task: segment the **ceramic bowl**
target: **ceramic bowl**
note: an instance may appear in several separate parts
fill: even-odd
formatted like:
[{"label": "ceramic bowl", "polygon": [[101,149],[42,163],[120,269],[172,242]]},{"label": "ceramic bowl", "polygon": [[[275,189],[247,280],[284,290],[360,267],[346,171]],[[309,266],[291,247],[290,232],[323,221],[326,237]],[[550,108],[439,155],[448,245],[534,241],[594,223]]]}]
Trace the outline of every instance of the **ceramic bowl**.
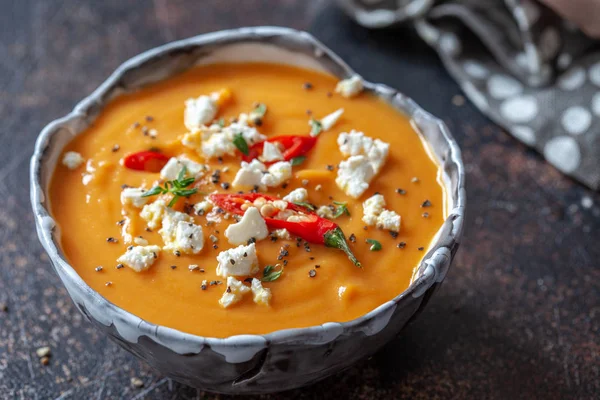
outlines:
[{"label": "ceramic bowl", "polygon": [[294,65],[327,72],[343,79],[355,74],[343,61],[309,34],[285,28],[269,27],[255,27],[210,33],[164,45],[132,58],[121,66],[93,93],[78,104],[72,112],[46,126],[38,137],[31,163],[31,199],[38,235],[55,269],[77,307],[91,322],[124,348],[147,362],[167,376],[183,383],[209,391],[224,393],[264,393],[286,390],[313,383],[339,371],[360,359],[373,353],[397,335],[410,319],[420,312],[445,277],[461,237],[465,204],[464,171],[458,146],[443,123],[422,109],[410,99],[385,85],[365,83],[366,90],[380,97],[411,118],[414,126],[422,134],[443,171],[443,180],[447,193],[448,216],[420,265],[414,281],[407,290],[363,316],[345,323],[330,323],[306,328],[282,330],[263,335],[238,335],[222,339],[197,336],[150,323],[111,303],[89,287],[68,263],[59,246],[60,231],[49,212],[47,198],[50,178],[65,145],[94,122],[109,101],[122,94],[162,80],[197,65],[218,62],[267,61]]}]

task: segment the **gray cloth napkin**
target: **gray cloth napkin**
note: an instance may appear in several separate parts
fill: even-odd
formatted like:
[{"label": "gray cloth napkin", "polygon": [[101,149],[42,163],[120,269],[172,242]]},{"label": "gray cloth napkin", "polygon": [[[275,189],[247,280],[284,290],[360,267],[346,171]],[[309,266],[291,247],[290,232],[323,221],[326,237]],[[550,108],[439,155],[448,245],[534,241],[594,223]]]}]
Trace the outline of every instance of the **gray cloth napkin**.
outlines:
[{"label": "gray cloth napkin", "polygon": [[531,0],[337,0],[343,9],[361,25],[371,28],[381,28],[403,23],[413,23],[420,36],[436,50],[450,73],[459,84],[468,98],[486,115],[524,143],[536,149],[556,168],[596,190],[600,190],[600,47],[571,24],[557,16],[553,11]]}]

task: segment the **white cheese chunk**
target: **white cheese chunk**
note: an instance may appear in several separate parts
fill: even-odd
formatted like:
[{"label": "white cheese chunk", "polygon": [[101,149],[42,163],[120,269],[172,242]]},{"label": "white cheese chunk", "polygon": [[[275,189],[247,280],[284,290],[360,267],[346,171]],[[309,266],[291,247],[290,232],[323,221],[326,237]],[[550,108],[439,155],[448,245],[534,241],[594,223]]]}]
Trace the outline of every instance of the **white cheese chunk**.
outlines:
[{"label": "white cheese chunk", "polygon": [[355,75],[350,78],[339,81],[336,85],[335,92],[340,94],[344,97],[348,98],[353,97],[357,95],[362,91],[364,87],[362,79],[357,75]]},{"label": "white cheese chunk", "polygon": [[285,161],[281,161],[271,165],[268,169],[268,173],[263,175],[261,179],[261,183],[263,186],[272,187],[278,186],[282,184],[291,179],[292,175],[292,167],[290,162]]},{"label": "white cheese chunk", "polygon": [[386,202],[383,196],[378,194],[372,196],[363,203],[363,213],[362,221],[366,223],[369,226],[376,226],[381,229],[384,229],[396,232],[400,232],[401,219],[400,215],[393,211],[385,209]]},{"label": "white cheese chunk", "polygon": [[246,276],[255,274],[259,271],[258,261],[255,244],[251,243],[250,245],[241,245],[237,247],[220,252],[217,257],[218,265],[216,270],[216,274],[221,277],[236,276]]},{"label": "white cheese chunk", "polygon": [[381,229],[389,230],[395,232],[400,232],[401,218],[396,212],[389,210],[383,210],[377,218],[376,226]]},{"label": "white cheese chunk", "polygon": [[245,285],[240,281],[230,276],[227,279],[227,287],[220,300],[219,299],[219,303],[222,307],[226,308],[240,301],[246,293],[250,292],[252,289]]},{"label": "white cheese chunk", "polygon": [[292,239],[290,234],[288,230],[284,228],[285,229],[277,229],[272,232],[272,235],[282,240],[290,240]]},{"label": "white cheese chunk", "polygon": [[258,160],[254,159],[249,163],[242,161],[241,166],[236,175],[232,183],[233,187],[251,187],[258,186],[262,189],[261,179],[266,171],[265,165]]},{"label": "white cheese chunk", "polygon": [[372,165],[366,157],[361,155],[349,157],[347,160],[341,162],[337,172],[337,176],[335,181],[338,187],[344,191],[348,195],[354,198],[359,198],[368,188],[370,182],[375,175],[375,172]]},{"label": "white cheese chunk", "polygon": [[140,208],[144,206],[150,199],[149,197],[141,197],[145,193],[145,189],[135,188],[128,188],[123,189],[121,193],[120,198],[122,205],[132,205],[135,207]]},{"label": "white cheese chunk", "polygon": [[167,180],[176,180],[181,170],[186,166],[186,177],[193,177],[197,179],[203,176],[206,169],[205,165],[197,163],[193,161],[183,157],[171,157],[165,166],[161,169],[160,174],[161,178]]},{"label": "white cheese chunk", "polygon": [[341,133],[338,137],[337,142],[340,150],[344,155],[349,156],[363,155],[367,157],[371,163],[375,172],[378,173],[385,163],[389,152],[389,144],[377,139],[366,136],[361,132],[353,131],[349,133]]},{"label": "white cheese chunk", "polygon": [[214,100],[209,96],[204,95],[195,99],[191,98],[185,101],[184,122],[186,128],[192,131],[199,129],[202,125],[206,125],[214,119],[218,111],[218,106],[215,100]]},{"label": "white cheese chunk", "polygon": [[316,212],[319,217],[330,219],[334,219],[334,210],[329,206],[325,205],[319,207]]},{"label": "white cheese chunk", "polygon": [[209,136],[201,143],[201,151],[207,158],[220,157],[226,155],[235,155],[238,148],[234,145],[233,141],[236,136],[241,134],[250,148],[253,145],[264,141],[266,137],[258,132],[256,128],[248,126],[247,119],[241,119],[236,122],[231,123],[229,126],[223,127],[217,132],[208,132],[206,136]]},{"label": "white cheese chunk", "polygon": [[241,220],[237,223],[229,225],[225,231],[225,235],[230,243],[236,245],[247,243],[249,239],[253,238],[258,241],[266,238],[269,234],[265,221],[256,207],[249,207],[245,212]]},{"label": "white cheese chunk", "polygon": [[251,284],[251,288],[253,296],[253,301],[257,304],[264,305],[268,306],[272,297],[271,290],[262,286],[262,282],[259,279],[253,278]]},{"label": "white cheese chunk", "polygon": [[363,204],[363,214],[362,221],[366,223],[368,226],[372,226],[376,225],[378,216],[382,213],[385,208],[386,203],[383,195],[379,194],[375,194],[366,200]]},{"label": "white cheese chunk", "polygon": [[80,153],[72,151],[70,151],[65,153],[62,160],[62,164],[66,166],[68,168],[72,170],[76,169],[82,165],[85,161],[85,160]]},{"label": "white cheese chunk", "polygon": [[202,250],[204,242],[202,227],[191,222],[179,221],[177,224],[175,231],[175,240],[171,242],[165,243],[164,250],[179,251],[188,254],[197,254]]},{"label": "white cheese chunk", "polygon": [[141,218],[147,222],[147,226],[152,229],[158,228],[162,222],[163,215],[166,208],[166,204],[164,200],[159,199],[151,203],[145,205],[142,210],[140,214]]},{"label": "white cheese chunk", "polygon": [[128,266],[137,272],[140,272],[149,268],[154,262],[158,256],[161,250],[159,246],[152,245],[150,246],[138,246],[132,247],[126,251],[126,253],[120,256],[117,260],[117,262]]},{"label": "white cheese chunk", "polygon": [[[324,117],[320,120],[321,124],[321,127],[322,131],[327,131],[331,129],[336,123],[342,115],[345,109],[341,108],[331,113]],[[313,134],[311,131],[311,136],[315,136],[319,134]],[[309,120],[309,125],[311,125],[311,123]]]},{"label": "white cheese chunk", "polygon": [[133,238],[133,242],[137,245],[146,246],[150,243],[149,242],[141,236],[136,236],[138,237]]},{"label": "white cheese chunk", "polygon": [[212,209],[213,205],[209,200],[204,200],[200,202],[195,204],[193,208],[197,215],[204,215],[210,211]]},{"label": "white cheese chunk", "polygon": [[[164,244],[163,249],[168,250],[179,250],[188,253],[193,252],[189,246],[192,242],[183,242],[179,243],[178,239],[183,235],[182,231],[186,228],[183,226],[179,226],[180,221],[186,224],[194,223],[193,222],[192,218],[187,214],[173,210],[167,207],[163,209],[162,227],[158,232],[162,237]],[[200,240],[196,237],[193,237],[194,240]],[[200,237],[201,235],[201,228],[200,230]]]},{"label": "white cheese chunk", "polygon": [[284,195],[283,200],[294,203],[295,202],[304,202],[307,200],[308,196],[307,190],[304,188],[298,188],[288,193],[285,197]]},{"label": "white cheese chunk", "polygon": [[232,183],[233,187],[253,187],[258,186],[259,190],[263,190],[267,187],[272,187],[281,185],[292,177],[292,170],[291,163],[283,160],[272,165],[267,169],[263,163],[255,159],[249,163],[242,161],[241,166],[236,175]]},{"label": "white cheese chunk", "polygon": [[263,152],[261,156],[261,161],[266,162],[280,161],[284,159],[283,155],[279,148],[276,144],[266,141],[265,140],[263,147]]}]

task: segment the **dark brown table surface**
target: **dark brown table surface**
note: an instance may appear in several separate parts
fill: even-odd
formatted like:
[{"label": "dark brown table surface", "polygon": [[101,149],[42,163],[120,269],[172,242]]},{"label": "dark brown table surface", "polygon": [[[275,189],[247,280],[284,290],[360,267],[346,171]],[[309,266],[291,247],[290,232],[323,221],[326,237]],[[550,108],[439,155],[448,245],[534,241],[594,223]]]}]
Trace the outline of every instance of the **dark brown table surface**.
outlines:
[{"label": "dark brown table surface", "polygon": [[[434,54],[407,29],[372,32],[355,26],[327,1],[286,0],[280,1],[156,1],[0,0],[0,194],[5,204],[0,209],[0,299],[9,309],[0,312],[0,399],[100,399],[104,398],[167,399],[222,398],[168,380],[102,336],[77,312],[38,242],[30,209],[28,171],[34,140],[46,123],[68,112],[77,101],[87,95],[121,63],[139,52],[170,41],[210,31],[248,25],[282,25],[312,31],[369,80],[385,82],[400,89],[447,122],[462,148],[467,173],[468,211],[464,241],[444,284],[433,299],[428,309],[377,355],[313,386],[267,397],[280,399],[495,398],[599,398],[600,390],[600,195],[579,185],[546,164],[538,154],[526,148],[478,113],[471,104],[453,105],[452,98],[460,92]],[[49,365],[42,366],[34,350],[47,345],[53,350]],[[132,388],[130,378],[139,376],[145,387]]]}]

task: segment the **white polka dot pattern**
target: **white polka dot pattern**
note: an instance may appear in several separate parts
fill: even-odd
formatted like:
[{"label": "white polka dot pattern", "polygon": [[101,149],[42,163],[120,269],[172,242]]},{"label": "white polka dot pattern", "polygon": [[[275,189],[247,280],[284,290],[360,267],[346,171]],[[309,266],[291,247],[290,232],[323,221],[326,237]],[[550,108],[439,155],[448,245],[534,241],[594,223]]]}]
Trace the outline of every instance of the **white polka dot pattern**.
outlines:
[{"label": "white polka dot pattern", "polygon": [[564,90],[574,90],[579,88],[585,84],[586,74],[584,68],[580,66],[577,66],[564,73],[558,80],[557,83],[560,88]]},{"label": "white polka dot pattern", "polygon": [[565,136],[560,136],[552,139],[545,145],[543,153],[546,159],[558,169],[565,173],[571,173],[577,169],[581,161],[581,153],[578,144],[573,138]]},{"label": "white polka dot pattern", "polygon": [[585,132],[590,127],[592,120],[592,116],[590,112],[583,107],[579,106],[572,106],[566,110],[563,114],[561,119],[561,123],[566,132],[576,135],[579,135]]},{"label": "white polka dot pattern", "polygon": [[512,97],[519,94],[523,91],[523,86],[515,79],[506,75],[499,75],[499,74],[491,77],[488,81],[487,85],[488,91],[493,98],[499,99],[503,99],[507,98]]},{"label": "white polka dot pattern", "polygon": [[510,129],[510,131],[515,137],[523,142],[528,145],[535,145],[536,137],[533,129],[527,126],[515,126]]},{"label": "white polka dot pattern", "polygon": [[527,95],[506,100],[500,105],[500,112],[503,117],[512,122],[517,123],[526,123],[532,121],[536,116],[538,112],[538,107],[535,97]]}]

